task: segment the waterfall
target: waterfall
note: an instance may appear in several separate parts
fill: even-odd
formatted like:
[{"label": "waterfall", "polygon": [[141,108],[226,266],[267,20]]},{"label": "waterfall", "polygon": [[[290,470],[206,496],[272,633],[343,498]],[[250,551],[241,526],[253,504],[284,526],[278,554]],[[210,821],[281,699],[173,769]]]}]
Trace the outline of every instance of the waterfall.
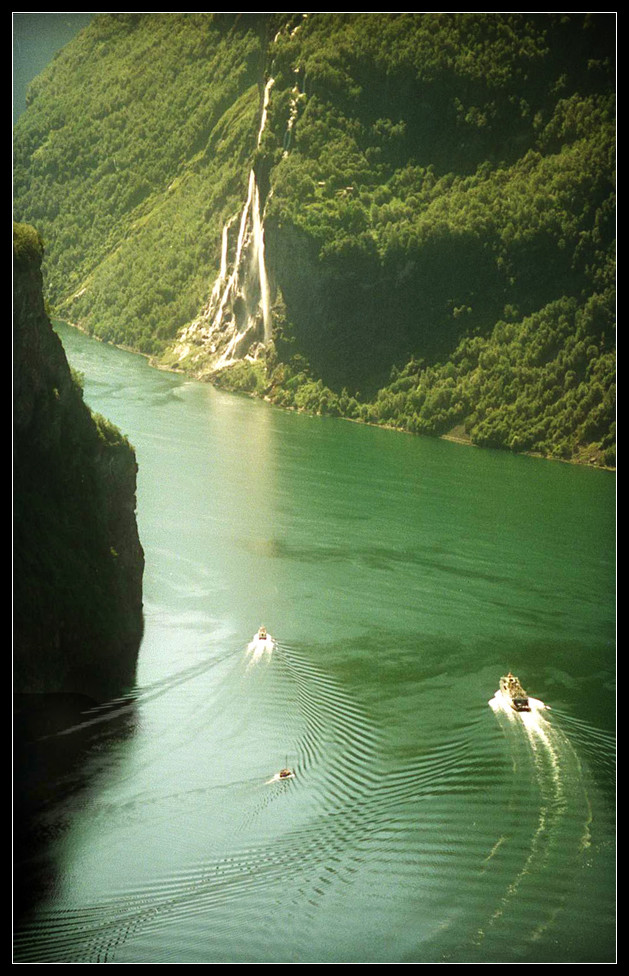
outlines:
[{"label": "waterfall", "polygon": [[[304,72],[303,83],[303,89],[300,87],[299,76],[291,92],[291,98],[289,112],[289,116],[283,142],[284,157],[288,155],[292,145],[294,130],[299,108],[299,100],[305,98],[305,88],[306,78]],[[295,68],[295,73],[298,77],[301,69]]]},{"label": "waterfall", "polygon": [[217,300],[222,290],[226,278],[227,270],[227,259],[228,239],[229,229],[235,220],[237,215],[235,215],[224,224],[222,232],[221,253],[221,260],[219,274],[214,284],[212,292],[212,299]]},{"label": "waterfall", "polygon": [[[168,357],[171,364],[193,370],[200,376],[209,375],[239,360],[255,360],[264,354],[272,338],[271,293],[265,258],[264,217],[256,175],[253,167],[249,174],[246,200],[241,210],[231,216],[222,227],[220,268],[212,287],[209,301],[196,318],[181,329]],[[294,68],[295,82],[291,94],[289,112],[283,143],[284,157],[291,151],[300,101],[306,97],[306,73],[303,65]],[[267,120],[269,101],[275,78],[269,77],[264,86],[256,146],[260,147]],[[290,21],[276,33],[272,43],[277,43],[286,30],[292,39],[307,19],[307,13],[302,13],[300,22],[291,28]],[[239,231],[235,237],[235,225]]]},{"label": "waterfall", "polygon": [[257,256],[259,285],[260,289],[260,306],[262,313],[265,344],[269,342],[271,338],[270,303],[270,293],[266,268],[264,248],[264,230],[260,210],[259,189],[255,184],[253,200],[253,236],[255,252]]},{"label": "waterfall", "polygon": [[[201,346],[206,359],[208,349],[211,354],[213,371],[245,357],[255,359],[271,339],[270,289],[265,259],[264,227],[259,188],[253,167],[249,174],[247,197],[241,212],[231,215],[222,228],[220,269],[212,289],[209,302],[199,317],[180,333],[175,352],[180,361],[191,356],[193,345]],[[260,146],[267,119],[270,92],[275,80],[271,77],[265,85],[257,143]],[[234,242],[232,230],[239,216],[238,235]]]},{"label": "waterfall", "polygon": [[266,124],[269,100],[270,98],[270,92],[275,80],[271,77],[267,82],[264,93],[263,106],[257,141],[257,145],[259,146],[261,141],[262,135]]}]

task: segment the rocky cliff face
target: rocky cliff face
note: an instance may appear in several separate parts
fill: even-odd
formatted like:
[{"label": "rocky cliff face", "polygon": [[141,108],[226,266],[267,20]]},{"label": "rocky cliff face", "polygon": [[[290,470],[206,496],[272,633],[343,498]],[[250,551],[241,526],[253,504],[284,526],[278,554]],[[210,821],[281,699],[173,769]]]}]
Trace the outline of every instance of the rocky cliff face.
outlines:
[{"label": "rocky cliff face", "polygon": [[41,267],[42,245],[35,230],[25,225],[14,226],[14,691],[18,693],[69,692],[102,701],[133,683],[142,629],[142,580],[144,560],[135,518],[136,458],[128,441],[104,419],[93,415],[82,399],[82,388],[70,370],[60,341],[53,331],[43,304]]}]

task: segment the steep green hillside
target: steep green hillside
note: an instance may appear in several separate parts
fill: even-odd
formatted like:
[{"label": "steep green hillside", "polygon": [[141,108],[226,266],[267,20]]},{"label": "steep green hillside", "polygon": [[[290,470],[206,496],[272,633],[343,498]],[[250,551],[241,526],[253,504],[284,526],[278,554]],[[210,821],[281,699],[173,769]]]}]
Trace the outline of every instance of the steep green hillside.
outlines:
[{"label": "steep green hillside", "polygon": [[193,316],[206,298],[216,271],[222,218],[239,204],[246,190],[249,157],[255,145],[255,120],[258,109],[257,81],[262,69],[261,27],[256,18],[205,14],[120,14],[99,17],[63,50],[29,90],[28,107],[15,128],[15,217],[36,224],[46,243],[45,274],[49,298],[60,313],[83,322],[98,336],[148,352],[159,352],[182,324]]},{"label": "steep green hillside", "polygon": [[[604,14],[193,14],[112,14],[98,19],[63,52],[32,87],[29,107],[16,128],[16,209],[20,218],[38,222],[49,247],[50,299],[63,315],[96,334],[151,354],[229,387],[266,395],[278,403],[431,434],[455,433],[476,443],[613,465],[615,454],[615,18]],[[261,200],[274,341],[260,349],[260,326],[244,327],[242,310],[233,304],[231,341],[219,358],[217,336],[226,325],[209,298],[221,264],[221,230],[244,206],[251,166]],[[250,259],[237,287],[244,292],[252,273]],[[261,112],[267,82],[268,116]]]},{"label": "steep green hillside", "polygon": [[144,561],[135,518],[136,459],[129,442],[106,419],[92,414],[84,402],[79,379],[72,373],[43,306],[41,270],[41,238],[31,226],[14,224],[14,619],[14,691],[18,693],[73,693],[103,700],[132,685],[142,631],[142,580]]}]

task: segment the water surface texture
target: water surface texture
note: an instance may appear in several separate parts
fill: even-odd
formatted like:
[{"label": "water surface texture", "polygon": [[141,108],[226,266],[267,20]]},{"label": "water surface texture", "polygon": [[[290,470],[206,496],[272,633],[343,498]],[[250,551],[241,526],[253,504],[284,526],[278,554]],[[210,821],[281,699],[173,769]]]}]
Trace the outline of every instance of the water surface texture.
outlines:
[{"label": "water surface texture", "polygon": [[[88,739],[68,784],[58,783],[46,812],[48,885],[18,926],[16,961],[138,963],[604,962],[615,959],[615,743],[614,476],[604,472],[418,438],[335,420],[296,415],[149,367],[146,361],[60,327],[70,363],[85,374],[85,400],[125,431],[138,452],[138,522],[145,553],[145,631],[135,688],[107,708],[87,710],[62,736]],[[551,707],[522,716],[489,706],[501,676],[511,668],[530,694]],[[262,648],[248,645],[262,623],[274,639]],[[283,781],[275,775],[287,765],[296,775]]]}]

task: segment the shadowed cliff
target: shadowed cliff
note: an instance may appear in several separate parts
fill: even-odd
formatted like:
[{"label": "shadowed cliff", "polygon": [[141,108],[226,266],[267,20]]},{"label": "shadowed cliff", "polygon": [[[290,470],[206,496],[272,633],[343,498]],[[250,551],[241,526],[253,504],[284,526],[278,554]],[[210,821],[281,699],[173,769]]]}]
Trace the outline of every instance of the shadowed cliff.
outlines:
[{"label": "shadowed cliff", "polygon": [[14,225],[14,692],[19,693],[73,693],[103,701],[132,685],[143,628],[142,583],[144,560],[135,517],[136,463],[134,451],[126,439],[105,419],[92,414],[83,400],[80,383],[73,374],[46,313],[42,293],[42,243],[36,231],[27,225]]}]

